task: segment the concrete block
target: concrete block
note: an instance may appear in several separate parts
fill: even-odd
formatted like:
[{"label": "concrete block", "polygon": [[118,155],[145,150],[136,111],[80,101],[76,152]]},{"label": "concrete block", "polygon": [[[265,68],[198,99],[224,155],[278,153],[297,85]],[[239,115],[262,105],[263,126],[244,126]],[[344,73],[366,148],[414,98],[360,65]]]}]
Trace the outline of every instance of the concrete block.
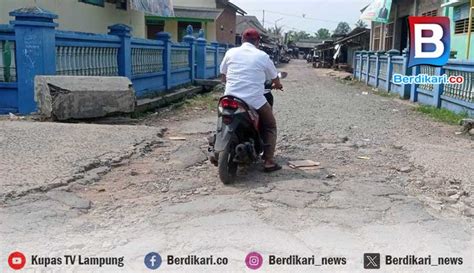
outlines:
[{"label": "concrete block", "polygon": [[103,117],[115,113],[132,113],[135,109],[135,96],[131,81],[125,77],[100,77],[78,76],[35,76],[35,99],[39,114],[44,117],[56,120],[82,119]]}]

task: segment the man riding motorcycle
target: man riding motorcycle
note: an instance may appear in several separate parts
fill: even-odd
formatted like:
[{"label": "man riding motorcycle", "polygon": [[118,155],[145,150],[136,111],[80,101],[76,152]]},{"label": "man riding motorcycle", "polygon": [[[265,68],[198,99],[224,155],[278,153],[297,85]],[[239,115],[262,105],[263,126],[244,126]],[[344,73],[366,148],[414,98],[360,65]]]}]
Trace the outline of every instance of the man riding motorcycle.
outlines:
[{"label": "man riding motorcycle", "polygon": [[239,47],[230,49],[226,54],[221,64],[220,69],[223,81],[226,83],[225,95],[234,96],[244,101],[251,107],[257,110],[261,121],[263,140],[265,144],[263,158],[265,162],[264,167],[265,172],[279,171],[282,167],[274,161],[274,155],[277,137],[277,125],[270,105],[267,101],[264,95],[264,84],[266,79],[272,79],[273,89],[283,89],[278,76],[278,72],[274,64],[266,53],[258,49],[260,41],[260,34],[254,29],[251,28],[244,31],[242,35],[243,44]]}]

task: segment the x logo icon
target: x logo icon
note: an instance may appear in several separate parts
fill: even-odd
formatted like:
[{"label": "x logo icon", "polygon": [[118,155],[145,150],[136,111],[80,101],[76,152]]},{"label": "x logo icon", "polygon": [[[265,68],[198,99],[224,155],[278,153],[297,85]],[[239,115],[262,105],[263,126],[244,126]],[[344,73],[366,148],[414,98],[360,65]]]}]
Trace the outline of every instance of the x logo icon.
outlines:
[{"label": "x logo icon", "polygon": [[364,256],[364,268],[367,269],[380,269],[380,254],[378,253],[365,253]]}]

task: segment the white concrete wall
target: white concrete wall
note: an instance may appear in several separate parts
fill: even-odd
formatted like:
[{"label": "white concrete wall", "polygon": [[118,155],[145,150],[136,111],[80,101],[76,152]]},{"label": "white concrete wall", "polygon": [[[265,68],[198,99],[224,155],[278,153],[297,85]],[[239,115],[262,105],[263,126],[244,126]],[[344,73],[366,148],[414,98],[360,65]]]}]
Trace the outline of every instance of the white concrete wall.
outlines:
[{"label": "white concrete wall", "polygon": [[[146,37],[146,33],[144,13],[131,10],[124,10],[116,9],[115,4],[105,3],[105,7],[96,6],[80,2],[77,0],[36,0],[36,5],[59,15],[58,21],[60,30],[66,30],[97,33],[108,33],[107,27],[111,25],[119,23],[126,24],[133,27],[133,35],[136,37]],[[7,14],[12,10],[23,7],[35,6],[35,0],[0,0],[0,24],[7,24],[12,18]]]},{"label": "white concrete wall", "polygon": [[216,8],[216,0],[173,0],[173,4],[176,6],[187,7],[192,7],[211,8]]}]

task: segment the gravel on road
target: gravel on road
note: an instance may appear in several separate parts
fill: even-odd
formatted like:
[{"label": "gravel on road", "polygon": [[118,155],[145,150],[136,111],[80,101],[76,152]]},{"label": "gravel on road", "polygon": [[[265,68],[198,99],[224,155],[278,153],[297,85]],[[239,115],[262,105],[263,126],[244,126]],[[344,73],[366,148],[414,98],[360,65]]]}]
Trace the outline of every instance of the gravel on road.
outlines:
[{"label": "gravel on road", "polygon": [[[103,272],[144,272],[143,257],[154,250],[166,256],[209,255],[230,257],[230,268],[166,266],[167,271],[245,272],[244,256],[255,250],[265,255],[315,255],[319,261],[323,257],[347,257],[347,264],[321,267],[322,271],[357,272],[363,269],[363,253],[379,253],[397,256],[414,255],[440,257],[463,257],[463,265],[447,267],[409,267],[411,272],[472,272],[472,230],[473,208],[472,189],[473,143],[468,137],[454,135],[458,128],[436,122],[414,111],[411,104],[395,99],[377,95],[362,85],[338,81],[326,75],[327,71],[314,69],[303,61],[293,61],[281,69],[289,72],[289,77],[284,81],[285,93],[275,92],[275,108],[279,129],[277,160],[286,167],[281,171],[271,174],[261,173],[259,165],[244,169],[235,185],[225,186],[218,180],[217,169],[202,156],[206,149],[208,135],[215,127],[216,114],[202,105],[159,112],[141,121],[150,127],[168,127],[160,143],[138,158],[125,159],[100,176],[100,180],[88,185],[74,183],[49,193],[35,192],[7,202],[0,207],[1,256],[11,250],[24,249],[52,255],[72,251],[93,255],[126,255],[126,269],[105,268]],[[286,166],[286,162],[305,159],[321,162],[321,167],[311,170],[295,170]],[[268,267],[264,264],[263,271],[294,272],[294,267]],[[402,272],[407,267],[383,267],[384,272]],[[314,267],[297,267],[298,272],[312,272]],[[180,141],[168,139],[177,136],[186,138]]]}]

